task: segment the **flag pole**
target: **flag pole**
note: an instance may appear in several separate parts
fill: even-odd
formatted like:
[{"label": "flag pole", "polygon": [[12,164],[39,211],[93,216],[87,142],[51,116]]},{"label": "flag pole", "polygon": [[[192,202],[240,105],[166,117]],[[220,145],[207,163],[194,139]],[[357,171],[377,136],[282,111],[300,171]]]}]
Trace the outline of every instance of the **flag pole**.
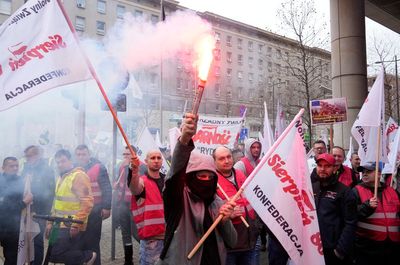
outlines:
[{"label": "flag pole", "polygon": [[[270,156],[276,149],[280,144],[289,132],[290,130],[304,113],[304,109],[302,108],[289,125],[274,143],[267,152],[252,172],[246,179],[239,190],[237,192],[229,201],[232,202],[236,201],[247,186],[254,177],[265,163]],[[203,236],[194,247],[187,257],[190,260],[202,245],[207,238],[219,223],[225,215],[220,214],[214,222]]]},{"label": "flag pole", "polygon": [[127,136],[124,131],[122,126],[112,105],[101,83],[93,66],[88,58],[85,53],[81,49],[79,40],[77,36],[74,28],[65,10],[63,4],[59,1],[61,0],[57,0],[57,2],[63,14],[64,18],[65,18],[72,33],[80,49],[92,76],[96,82],[105,101],[112,115],[115,122],[118,127],[125,142],[129,150],[132,155],[132,158],[136,158],[137,156],[131,145]]},{"label": "flag pole", "polygon": [[[226,200],[230,200],[229,196],[226,193],[220,185],[221,184],[217,183],[217,187],[221,192],[224,196]],[[241,214],[240,218],[244,225],[248,228],[249,226],[248,222],[246,221],[242,215]]]},{"label": "flag pole", "polygon": [[378,189],[378,183],[379,185],[378,179],[379,161],[380,157],[381,145],[381,126],[379,126],[377,132],[377,149],[376,156],[375,171],[374,188],[374,197],[377,197]]}]

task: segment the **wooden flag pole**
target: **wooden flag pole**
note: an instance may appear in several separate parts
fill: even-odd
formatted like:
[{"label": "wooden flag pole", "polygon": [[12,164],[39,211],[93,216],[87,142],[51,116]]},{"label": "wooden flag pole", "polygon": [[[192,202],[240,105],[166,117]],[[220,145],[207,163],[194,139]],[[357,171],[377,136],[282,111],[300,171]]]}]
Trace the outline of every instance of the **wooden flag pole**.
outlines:
[{"label": "wooden flag pole", "polygon": [[[227,200],[230,200],[229,196],[226,193],[222,188],[218,182],[217,185],[218,189],[220,189],[221,193],[224,195]],[[241,214],[240,218],[244,225],[248,228],[249,228],[249,224],[248,223]]]},{"label": "wooden flag pole", "polygon": [[375,177],[374,192],[374,197],[377,197],[378,189],[379,182],[378,181],[379,161],[380,160],[381,142],[381,128],[379,125],[377,132],[377,147],[378,149],[376,153],[375,173]]},{"label": "wooden flag pole", "polygon": [[333,126],[331,123],[330,127],[330,131],[329,144],[330,149],[329,151],[331,152],[334,145],[333,144]]}]

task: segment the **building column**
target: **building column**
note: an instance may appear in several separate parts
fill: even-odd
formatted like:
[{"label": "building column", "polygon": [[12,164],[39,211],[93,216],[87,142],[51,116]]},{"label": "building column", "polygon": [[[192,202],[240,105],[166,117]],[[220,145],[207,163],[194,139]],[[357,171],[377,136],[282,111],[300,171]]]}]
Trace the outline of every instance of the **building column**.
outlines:
[{"label": "building column", "polygon": [[367,95],[367,76],[366,53],[365,26],[365,13],[364,0],[330,0],[331,30],[331,50],[332,92],[333,98],[345,97],[347,99],[348,111],[348,122],[334,126],[334,144],[348,149],[349,145],[350,130],[361,107]]}]

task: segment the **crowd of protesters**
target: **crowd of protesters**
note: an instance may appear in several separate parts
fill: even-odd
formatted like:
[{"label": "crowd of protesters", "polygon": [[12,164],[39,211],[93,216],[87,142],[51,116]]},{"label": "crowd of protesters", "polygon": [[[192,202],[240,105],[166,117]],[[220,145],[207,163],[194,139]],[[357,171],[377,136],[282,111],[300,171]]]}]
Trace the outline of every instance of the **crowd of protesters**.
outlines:
[{"label": "crowd of protesters", "polygon": [[[266,227],[243,195],[234,202],[230,201],[260,161],[262,145],[257,139],[247,139],[241,149],[232,150],[224,146],[217,147],[211,157],[194,151],[195,147],[192,138],[197,130],[197,115],[186,114],[181,127],[182,134],[178,140],[172,155],[169,173],[165,175],[161,173],[163,158],[161,150],[150,150],[143,161],[132,155],[128,147],[124,148],[122,161],[118,164],[116,178],[111,181],[106,166],[92,156],[88,146],[81,144],[76,147],[73,154],[68,150],[60,149],[54,154],[55,171],[48,160],[44,159],[42,149],[38,146],[28,146],[24,152],[25,163],[20,163],[16,157],[4,157],[0,178],[0,240],[6,265],[17,264],[21,213],[29,204],[34,214],[75,219],[78,223],[58,223],[53,220],[34,219],[39,223],[39,232],[34,239],[34,259],[32,264],[42,264],[44,259],[69,265],[80,264],[101,264],[100,243],[102,232],[102,221],[113,215],[121,229],[124,252],[124,265],[133,265],[133,238],[140,242],[140,265],[158,264],[233,265],[260,265],[260,251],[268,250],[268,265],[286,265],[290,257],[273,232]],[[326,265],[345,264],[367,265],[372,264],[399,264],[400,236],[400,196],[398,190],[390,186],[392,176],[382,175],[382,164],[377,165],[370,161],[361,161],[356,152],[350,157],[351,167],[344,165],[345,151],[341,146],[333,146],[328,154],[325,142],[315,141],[308,163]],[[221,221],[189,260],[187,255],[220,215]],[[44,239],[54,235],[56,229],[57,235],[47,258],[44,254]],[[376,197],[374,192],[376,172],[379,177]],[[112,199],[117,208],[111,213]],[[28,178],[30,189],[25,189]]]}]

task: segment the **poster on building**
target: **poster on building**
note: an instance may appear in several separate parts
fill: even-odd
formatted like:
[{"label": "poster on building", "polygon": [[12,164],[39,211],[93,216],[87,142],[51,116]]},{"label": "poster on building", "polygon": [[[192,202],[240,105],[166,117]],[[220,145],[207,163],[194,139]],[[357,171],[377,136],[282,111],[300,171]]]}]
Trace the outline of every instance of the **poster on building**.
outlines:
[{"label": "poster on building", "polygon": [[229,148],[234,148],[234,145],[239,135],[241,127],[242,127],[243,117],[233,117],[229,118],[206,116],[200,115],[197,127],[197,133],[193,136],[193,140],[197,150],[204,154],[208,154],[211,155],[214,149],[219,146],[223,145]]},{"label": "poster on building", "polygon": [[347,122],[347,103],[346,98],[331,98],[333,99],[314,100],[310,101],[310,105],[311,119],[312,125],[317,125],[330,124]]}]

